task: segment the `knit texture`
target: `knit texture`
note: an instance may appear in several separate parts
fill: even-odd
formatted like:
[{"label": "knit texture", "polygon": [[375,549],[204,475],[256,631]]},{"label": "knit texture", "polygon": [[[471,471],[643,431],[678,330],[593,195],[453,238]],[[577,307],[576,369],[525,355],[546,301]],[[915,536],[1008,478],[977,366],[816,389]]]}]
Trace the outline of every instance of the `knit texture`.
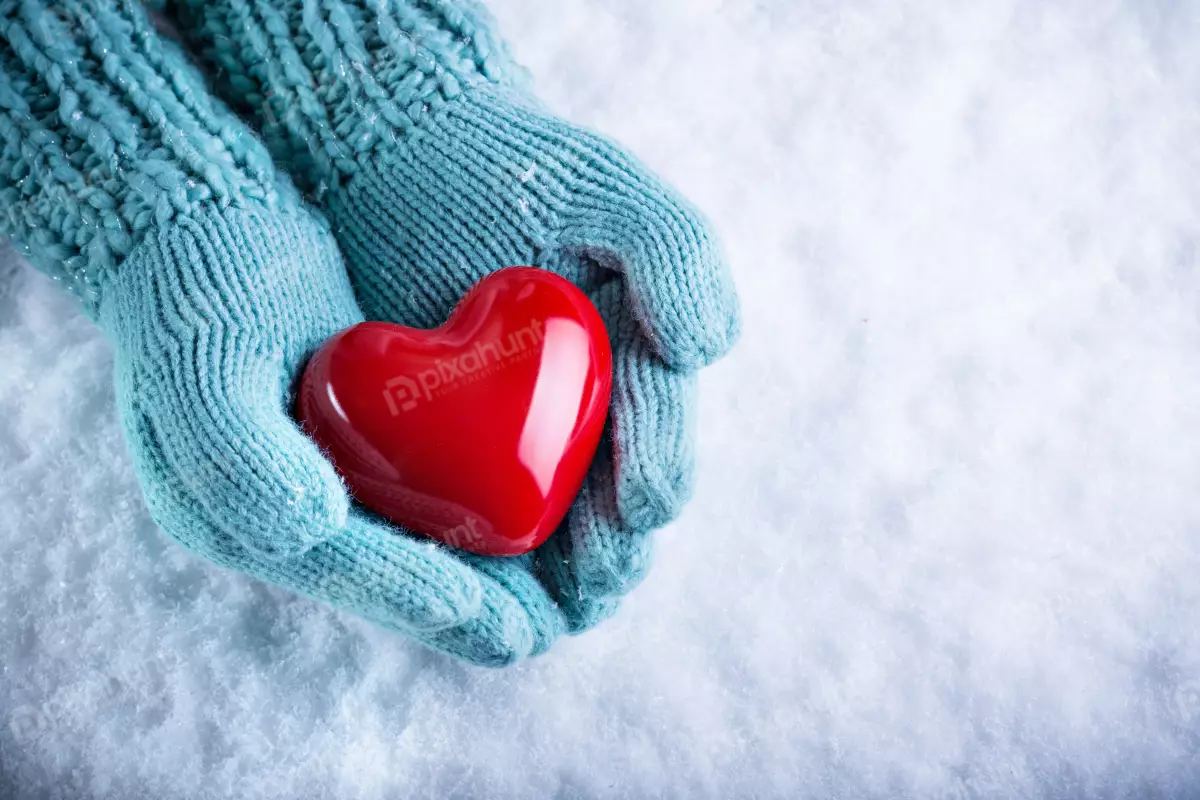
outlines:
[{"label": "knit texture", "polygon": [[526,565],[515,562],[477,568],[442,546],[398,532],[353,507],[334,469],[290,417],[296,379],[307,356],[330,335],[363,319],[327,221],[301,204],[297,192],[278,178],[263,146],[228,110],[208,97],[196,73],[173,46],[163,42],[137,6],[121,2],[0,2],[0,104],[4,104],[0,204],[4,230],[40,268],[62,281],[97,319],[114,344],[117,405],[151,513],[167,534],[211,560],[345,609],[477,664],[504,665],[545,647],[565,623]]},{"label": "knit texture", "polygon": [[615,613],[619,599],[633,589],[645,576],[651,565],[652,531],[674,517],[691,494],[694,463],[692,427],[696,376],[667,368],[654,357],[623,300],[619,281],[611,280],[590,295],[604,320],[613,344],[613,396],[607,433],[581,492],[566,522],[539,551],[539,569],[564,611],[571,631],[586,630]]},{"label": "knit texture", "polygon": [[484,572],[435,543],[402,534],[351,506],[329,463],[288,417],[294,380],[306,356],[330,335],[362,319],[326,223],[303,208],[272,212],[207,209],[150,231],[106,286],[100,320],[117,346],[117,402],[150,510],[163,529],[184,545],[214,561],[347,610],[476,664],[503,666],[536,651],[542,631],[563,627],[560,619],[530,619],[525,608],[553,608],[543,590],[515,563]]},{"label": "knit texture", "polygon": [[238,0],[210,4],[204,0],[165,0],[166,7],[185,36],[216,69],[212,70],[219,94],[236,110],[254,119],[278,164],[291,173],[299,186],[319,197],[342,186],[372,154],[389,153],[397,142],[412,133],[429,115],[460,96],[465,85],[480,82],[517,86],[523,75],[494,33],[491,19],[483,7],[473,2],[365,0],[361,2]]},{"label": "knit texture", "polygon": [[152,226],[160,227],[207,204],[228,207],[253,203],[275,208],[279,201],[274,169],[266,149],[237,119],[211,101],[180,52],[159,38],[142,13],[122,3],[0,1],[0,209],[0,233],[11,239],[36,266],[58,279],[95,315],[101,301],[101,284]]},{"label": "knit texture", "polygon": [[650,561],[650,531],[674,518],[691,491],[694,369],[711,363],[732,345],[740,331],[736,297],[714,235],[700,213],[618,145],[547,114],[533,98],[481,6],[457,0],[215,0],[174,0],[175,20],[218,76],[224,98],[256,122],[276,160],[325,208],[342,247],[358,297],[368,317],[430,328],[441,323],[466,290],[491,270],[522,263],[553,270],[582,286],[602,311],[614,342],[614,390],[609,429],[611,452],[601,453],[564,527],[540,552],[535,568],[566,611],[572,631],[583,630],[614,610],[617,600],[644,576]]}]

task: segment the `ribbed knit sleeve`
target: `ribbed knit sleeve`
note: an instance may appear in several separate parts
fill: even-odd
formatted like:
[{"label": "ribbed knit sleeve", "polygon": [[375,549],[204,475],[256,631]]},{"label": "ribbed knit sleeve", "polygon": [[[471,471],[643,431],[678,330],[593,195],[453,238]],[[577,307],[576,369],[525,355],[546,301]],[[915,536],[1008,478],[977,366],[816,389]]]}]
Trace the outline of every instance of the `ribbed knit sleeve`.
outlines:
[{"label": "ribbed knit sleeve", "polygon": [[205,206],[273,206],[280,202],[273,164],[265,148],[230,111],[208,97],[198,73],[179,50],[158,35],[138,4],[127,1],[101,3],[79,0],[0,0],[0,233],[12,240],[36,266],[63,282],[95,316],[107,275],[117,268],[148,230]]},{"label": "ribbed knit sleeve", "polygon": [[167,0],[167,11],[222,83],[219,93],[255,122],[277,161],[306,190],[317,196],[339,186],[359,169],[364,154],[391,147],[412,131],[430,111],[459,95],[465,83],[512,84],[524,75],[514,65],[483,6],[462,0],[249,0]]}]

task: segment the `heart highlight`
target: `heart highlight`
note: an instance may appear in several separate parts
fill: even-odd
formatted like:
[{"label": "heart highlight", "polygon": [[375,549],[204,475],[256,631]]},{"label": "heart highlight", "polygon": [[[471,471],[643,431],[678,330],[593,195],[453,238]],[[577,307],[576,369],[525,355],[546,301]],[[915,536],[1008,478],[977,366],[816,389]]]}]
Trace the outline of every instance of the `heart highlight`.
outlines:
[{"label": "heart highlight", "polygon": [[531,551],[552,535],[578,493],[599,443],[610,399],[612,362],[607,333],[595,307],[577,287],[553,273],[529,267],[511,267],[487,275],[464,296],[444,324],[430,331],[379,322],[361,323],[330,338],[310,360],[301,382],[296,412],[304,429],[331,459],[357,501],[395,523],[455,547],[484,555],[513,556]]}]

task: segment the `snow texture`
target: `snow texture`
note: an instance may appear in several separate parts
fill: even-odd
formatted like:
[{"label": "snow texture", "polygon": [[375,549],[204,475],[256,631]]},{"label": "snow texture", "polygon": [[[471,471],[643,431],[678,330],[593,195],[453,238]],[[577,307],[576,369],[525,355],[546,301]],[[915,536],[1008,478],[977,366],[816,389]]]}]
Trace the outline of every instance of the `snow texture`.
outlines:
[{"label": "snow texture", "polygon": [[163,537],[147,517],[114,416],[110,347],[56,286],[7,255],[0,282],[0,798],[744,797],[921,798],[1200,796],[1200,205],[1200,3],[1156,0],[491,0],[515,49],[556,111],[620,138],[709,212],[723,233],[743,299],[747,328],[740,348],[702,377],[698,491],[683,518],[660,536],[655,570],[613,621],[535,661],[499,673],[464,667],[358,621],[199,561]]}]

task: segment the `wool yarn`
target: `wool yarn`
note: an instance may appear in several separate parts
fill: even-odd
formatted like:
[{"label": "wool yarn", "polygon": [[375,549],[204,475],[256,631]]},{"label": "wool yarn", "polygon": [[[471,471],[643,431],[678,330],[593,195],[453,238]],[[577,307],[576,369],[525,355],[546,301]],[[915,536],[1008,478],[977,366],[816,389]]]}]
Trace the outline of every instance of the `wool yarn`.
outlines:
[{"label": "wool yarn", "polygon": [[402,534],[352,506],[332,466],[289,417],[294,382],[307,356],[330,335],[363,319],[330,226],[278,172],[258,136],[208,93],[204,81],[178,48],[160,36],[138,5],[122,0],[1,0],[0,13],[0,232],[80,299],[114,345],[117,405],[149,510],[166,534],[212,561],[318,599],[474,663],[501,666],[545,648],[565,625],[555,605],[524,563],[496,563],[483,570],[433,542]]},{"label": "wool yarn", "polygon": [[357,295],[368,317],[424,327],[439,325],[468,288],[492,270],[521,263],[554,270],[582,287],[599,307],[614,341],[614,392],[607,443],[563,529],[540,551],[537,567],[568,616],[572,630],[583,630],[613,611],[617,600],[644,576],[650,561],[650,531],[673,519],[691,494],[695,371],[730,349],[740,329],[736,296],[716,238],[700,212],[622,148],[605,138],[556,118],[540,105],[480,3],[453,0],[167,0],[167,12],[216,78],[216,92],[256,125],[277,164],[326,212],[341,245]]}]

